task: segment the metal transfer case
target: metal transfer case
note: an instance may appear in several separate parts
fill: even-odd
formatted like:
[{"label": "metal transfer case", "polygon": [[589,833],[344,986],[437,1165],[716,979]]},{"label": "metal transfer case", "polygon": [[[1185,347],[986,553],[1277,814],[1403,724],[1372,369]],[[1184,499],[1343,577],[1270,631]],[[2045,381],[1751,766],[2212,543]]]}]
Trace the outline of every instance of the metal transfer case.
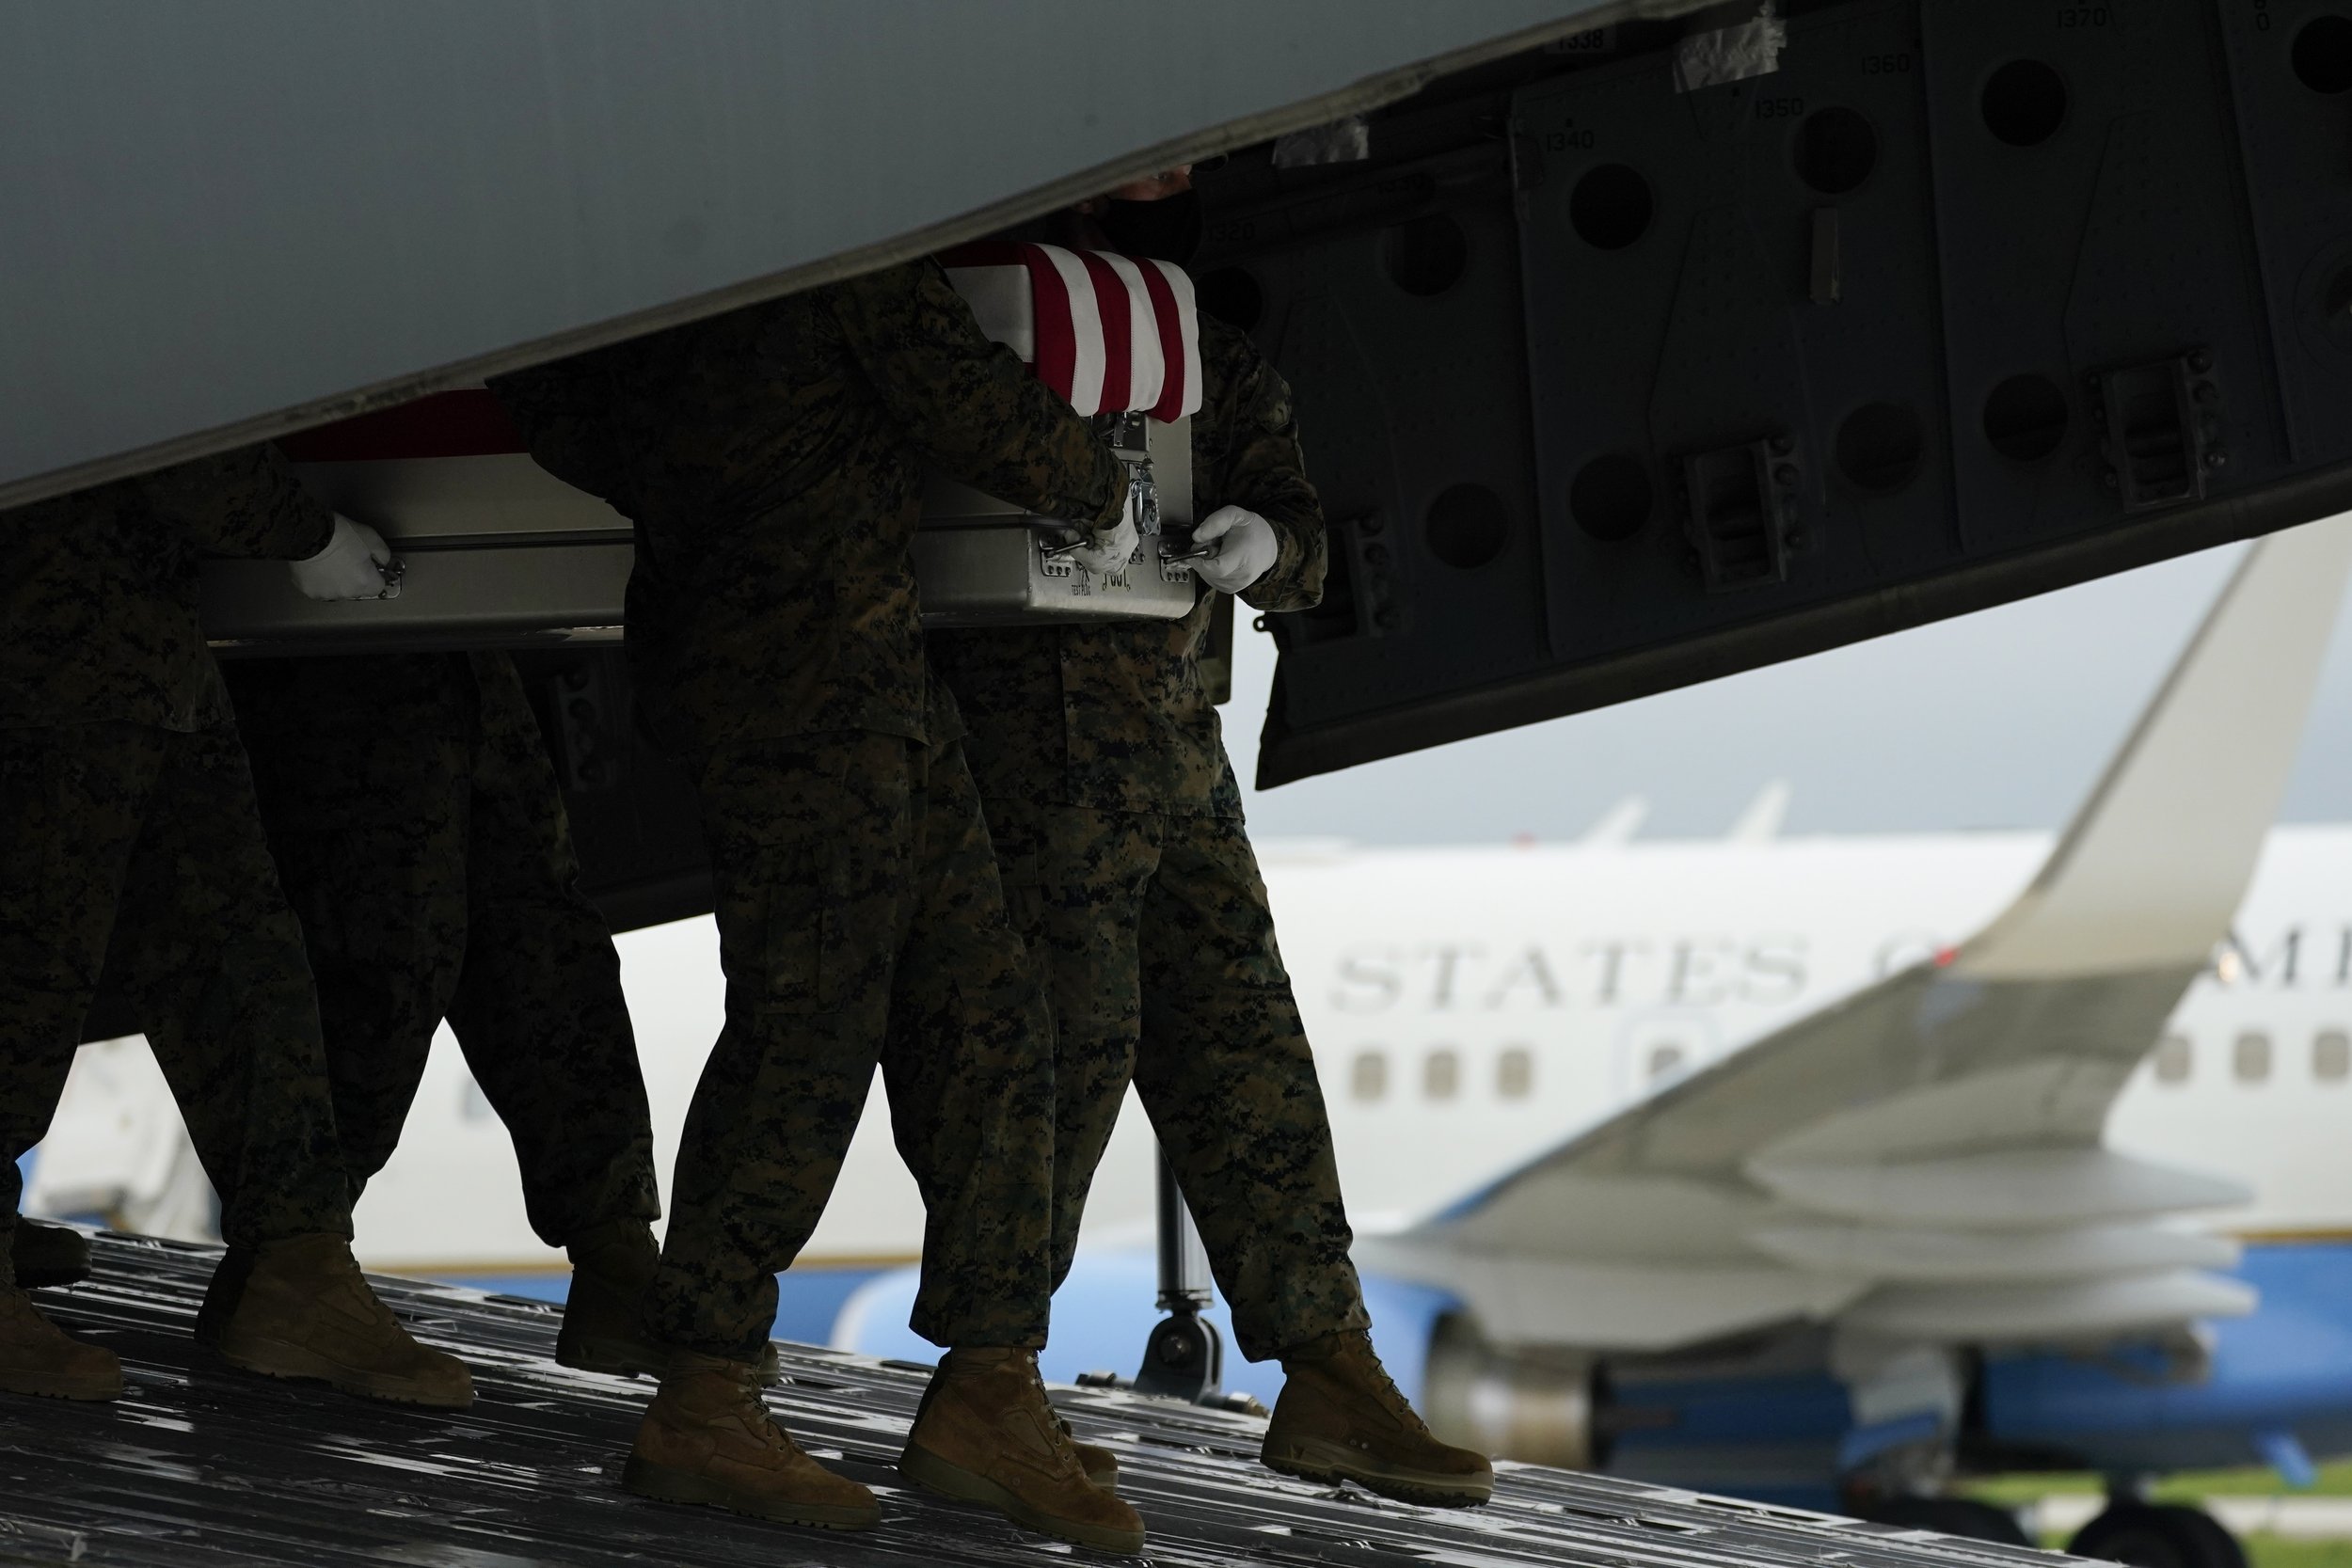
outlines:
[{"label": "metal transfer case", "polygon": [[211,561],[203,568],[202,625],[215,648],[288,653],[532,645],[573,641],[617,641],[634,554],[632,525],[605,502],[553,477],[527,455],[519,434],[489,392],[477,388],[441,394],[293,436],[281,444],[303,485],[326,505],[382,532],[405,567],[393,598],[321,603],[302,596],[280,561]]},{"label": "metal transfer case", "polygon": [[[204,565],[202,625],[216,648],[273,653],[519,646],[619,640],[634,546],[630,522],[601,500],[561,482],[534,464],[487,391],[453,392],[297,436],[286,443],[302,483],[331,508],[379,530],[405,566],[395,597],[320,603],[302,596],[280,561],[213,561]],[[931,478],[914,550],[926,626],[972,626],[1126,618],[1176,619],[1192,610],[1198,587],[1184,554],[1193,518],[1189,418],[1167,424],[1138,413],[1098,416],[1094,422],[1126,464],[1140,510],[1138,548],[1124,573],[1093,574],[1067,558],[1078,531],[938,475]]]},{"label": "metal transfer case", "polygon": [[1098,416],[1094,421],[1129,468],[1131,494],[1137,498],[1139,543],[1125,570],[1105,574],[1091,573],[1068,558],[1079,532],[1060,520],[1035,515],[941,475],[930,478],[914,554],[926,626],[963,627],[1115,619],[1177,619],[1190,612],[1196,600],[1196,578],[1184,560],[1193,521],[1189,417],[1169,423],[1131,413]]}]

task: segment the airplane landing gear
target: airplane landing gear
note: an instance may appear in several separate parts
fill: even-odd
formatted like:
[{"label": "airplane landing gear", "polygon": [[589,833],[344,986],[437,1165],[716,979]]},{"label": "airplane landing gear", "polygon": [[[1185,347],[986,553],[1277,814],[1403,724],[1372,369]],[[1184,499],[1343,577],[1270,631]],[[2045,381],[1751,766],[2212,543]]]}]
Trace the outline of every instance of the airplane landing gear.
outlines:
[{"label": "airplane landing gear", "polygon": [[1857,1516],[1878,1523],[1908,1528],[1926,1529],[1951,1536],[2027,1547],[2039,1544],[2028,1536],[2011,1512],[1975,1499],[1954,1497],[1898,1495],[1878,1497],[1857,1509]]},{"label": "airplane landing gear", "polygon": [[2118,1500],[2084,1526],[2066,1548],[2073,1555],[2130,1564],[2137,1568],[2247,1568],[2247,1558],[2237,1538],[2213,1516],[2196,1508]]},{"label": "airplane landing gear", "polygon": [[1214,1299],[1205,1253],[1168,1160],[1163,1151],[1158,1164],[1157,1219],[1160,1309],[1168,1315],[1151,1331],[1142,1365],[1132,1385],[1138,1392],[1179,1398],[1197,1403],[1216,1403],[1221,1393],[1222,1340],[1215,1326],[1201,1315]]}]

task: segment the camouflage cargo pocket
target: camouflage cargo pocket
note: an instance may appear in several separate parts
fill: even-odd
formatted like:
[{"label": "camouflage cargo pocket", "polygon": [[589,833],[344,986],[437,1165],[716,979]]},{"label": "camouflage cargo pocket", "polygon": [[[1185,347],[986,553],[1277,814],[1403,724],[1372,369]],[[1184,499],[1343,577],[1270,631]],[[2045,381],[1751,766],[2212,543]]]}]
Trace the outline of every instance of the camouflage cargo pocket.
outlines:
[{"label": "camouflage cargo pocket", "polygon": [[840,920],[829,876],[834,857],[821,845],[776,868],[778,873],[764,892],[761,1006],[767,1011],[807,1014],[837,1007],[841,958],[837,952]]}]

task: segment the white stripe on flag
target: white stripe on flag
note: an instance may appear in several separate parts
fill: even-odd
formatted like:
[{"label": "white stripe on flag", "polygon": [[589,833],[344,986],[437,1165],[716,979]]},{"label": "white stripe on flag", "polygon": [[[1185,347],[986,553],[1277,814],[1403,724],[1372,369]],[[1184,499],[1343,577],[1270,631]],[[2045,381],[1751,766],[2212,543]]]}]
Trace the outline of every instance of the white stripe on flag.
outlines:
[{"label": "white stripe on flag", "polygon": [[984,336],[1010,347],[1025,363],[1035,360],[1034,293],[1026,266],[1018,264],[946,268],[949,283],[969,305]]},{"label": "white stripe on flag", "polygon": [[1184,350],[1184,396],[1179,417],[1198,413],[1203,403],[1203,391],[1196,301],[1192,280],[1182,267],[1155,260],[1151,264],[1158,267],[1169,286],[1176,307]]},{"label": "white stripe on flag", "polygon": [[1091,275],[1076,255],[1061,246],[1041,245],[1040,250],[1049,258],[1060,276],[1070,300],[1075,349],[1070,400],[1074,412],[1089,416],[1101,411],[1104,405],[1104,356],[1101,316]]},{"label": "white stripe on flag", "polygon": [[1155,315],[1138,265],[1127,257],[1104,253],[1102,258],[1124,283],[1130,325],[1130,383],[1123,402],[1117,405],[1123,409],[1147,409],[1155,404],[1161,396],[1166,369]]}]

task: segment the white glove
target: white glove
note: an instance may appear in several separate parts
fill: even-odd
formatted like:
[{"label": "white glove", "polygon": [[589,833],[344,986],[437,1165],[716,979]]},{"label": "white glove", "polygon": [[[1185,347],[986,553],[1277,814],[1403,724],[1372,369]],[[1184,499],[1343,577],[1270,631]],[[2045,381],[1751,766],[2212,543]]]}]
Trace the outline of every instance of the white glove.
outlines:
[{"label": "white glove", "polygon": [[390,563],[393,554],[376,530],[338,515],[329,543],[312,558],[288,562],[297,587],[309,599],[327,601],[388,597],[388,581],[383,568]]},{"label": "white glove", "polygon": [[1216,543],[1216,553],[1191,562],[1195,573],[1213,588],[1231,594],[1239,594],[1259,580],[1279,559],[1279,542],[1272,527],[1263,517],[1242,507],[1230,505],[1217,509],[1197,526],[1192,536],[1195,548]]},{"label": "white glove", "polygon": [[1132,502],[1120,512],[1120,521],[1108,533],[1095,535],[1092,540],[1071,550],[1070,558],[1089,571],[1099,574],[1108,574],[1124,568],[1133,560],[1140,536],[1135,517],[1135,508]]}]

